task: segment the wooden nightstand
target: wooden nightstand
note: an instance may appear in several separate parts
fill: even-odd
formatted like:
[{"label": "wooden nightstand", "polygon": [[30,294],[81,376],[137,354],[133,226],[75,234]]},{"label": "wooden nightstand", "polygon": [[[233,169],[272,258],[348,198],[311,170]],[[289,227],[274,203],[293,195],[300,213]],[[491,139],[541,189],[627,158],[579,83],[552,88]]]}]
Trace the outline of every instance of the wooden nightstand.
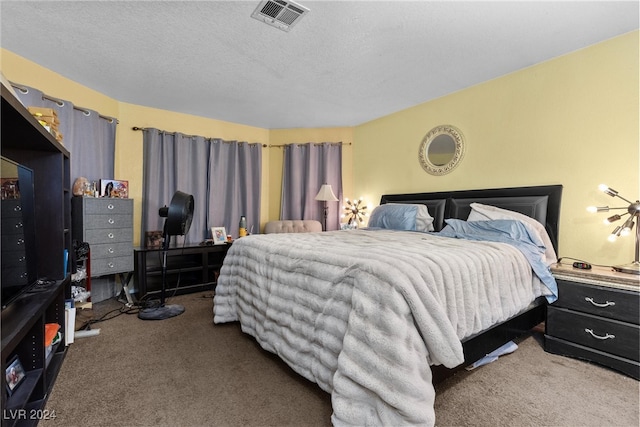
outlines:
[{"label": "wooden nightstand", "polygon": [[636,379],[640,379],[640,276],[616,272],[608,268],[594,267],[590,270],[583,270],[564,265],[555,265],[551,270],[558,283],[559,296],[557,301],[548,306],[546,322],[545,343],[545,350],[552,353],[579,358],[600,364],[622,372]]}]

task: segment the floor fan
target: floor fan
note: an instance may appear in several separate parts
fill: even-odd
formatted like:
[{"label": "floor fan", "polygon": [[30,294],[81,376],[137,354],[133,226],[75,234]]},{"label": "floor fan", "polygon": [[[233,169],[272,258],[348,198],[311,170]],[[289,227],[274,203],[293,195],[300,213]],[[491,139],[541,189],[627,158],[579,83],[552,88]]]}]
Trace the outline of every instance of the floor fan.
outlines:
[{"label": "floor fan", "polygon": [[163,233],[162,264],[162,284],[160,305],[156,307],[141,309],[138,314],[139,318],[145,320],[162,320],[182,314],[186,310],[183,306],[175,304],[165,304],[167,256],[171,236],[187,234],[191,225],[194,208],[194,197],[180,191],[176,191],[171,200],[169,207],[165,206],[159,209],[159,216],[165,218]]}]

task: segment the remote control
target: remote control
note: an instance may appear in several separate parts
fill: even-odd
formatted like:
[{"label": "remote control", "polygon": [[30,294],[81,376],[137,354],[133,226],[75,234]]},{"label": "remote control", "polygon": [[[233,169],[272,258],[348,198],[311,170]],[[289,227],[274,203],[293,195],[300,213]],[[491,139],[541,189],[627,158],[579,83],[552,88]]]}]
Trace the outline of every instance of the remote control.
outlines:
[{"label": "remote control", "polygon": [[581,262],[574,262],[573,265],[574,268],[583,269],[591,269],[592,267],[589,263]]}]

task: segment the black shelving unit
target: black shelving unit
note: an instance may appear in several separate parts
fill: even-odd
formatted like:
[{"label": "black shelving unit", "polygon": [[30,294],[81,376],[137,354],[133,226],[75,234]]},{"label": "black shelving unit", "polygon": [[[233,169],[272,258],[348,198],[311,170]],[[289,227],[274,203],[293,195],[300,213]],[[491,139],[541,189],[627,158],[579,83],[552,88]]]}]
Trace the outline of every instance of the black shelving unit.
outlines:
[{"label": "black shelving unit", "polygon": [[[167,281],[166,290],[170,295],[181,294],[214,289],[218,274],[230,244],[223,245],[178,247],[168,249],[167,256]],[[149,295],[160,294],[162,287],[162,249],[134,248],[134,287],[139,297]]]},{"label": "black shelving unit", "polygon": [[2,101],[1,108],[1,155],[34,170],[34,178],[38,276],[50,279],[55,283],[45,288],[39,288],[18,298],[2,311],[1,336],[1,350],[3,369],[17,354],[26,372],[26,378],[11,395],[7,392],[5,375],[2,375],[2,427],[36,425],[45,415],[44,408],[67,351],[65,344],[57,344],[47,357],[44,341],[45,323],[58,323],[64,332],[65,322],[65,299],[70,299],[70,277],[63,267],[63,256],[65,249],[71,255],[71,202],[70,155],[64,146],[48,133],[6,87],[0,85]]},{"label": "black shelving unit", "polygon": [[58,323],[64,332],[65,318],[65,305],[66,291],[69,285],[69,277],[44,289],[39,289],[23,295],[2,312],[2,357],[6,362],[17,355],[25,371],[26,377],[14,390],[10,397],[6,391],[6,380],[3,374],[3,409],[2,426],[35,426],[45,415],[43,409],[65,357],[67,348],[64,344],[64,339],[53,345],[48,355],[44,343],[44,331],[46,323]]}]

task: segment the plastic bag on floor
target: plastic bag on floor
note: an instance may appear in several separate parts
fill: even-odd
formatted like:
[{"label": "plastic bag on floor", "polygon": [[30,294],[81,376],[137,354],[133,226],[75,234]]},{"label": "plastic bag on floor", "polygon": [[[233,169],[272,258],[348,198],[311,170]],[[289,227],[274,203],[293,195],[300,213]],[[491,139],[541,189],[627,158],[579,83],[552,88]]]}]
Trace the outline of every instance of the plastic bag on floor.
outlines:
[{"label": "plastic bag on floor", "polygon": [[514,352],[519,347],[512,341],[510,341],[472,364],[464,368],[469,371],[497,360],[500,356]]}]

